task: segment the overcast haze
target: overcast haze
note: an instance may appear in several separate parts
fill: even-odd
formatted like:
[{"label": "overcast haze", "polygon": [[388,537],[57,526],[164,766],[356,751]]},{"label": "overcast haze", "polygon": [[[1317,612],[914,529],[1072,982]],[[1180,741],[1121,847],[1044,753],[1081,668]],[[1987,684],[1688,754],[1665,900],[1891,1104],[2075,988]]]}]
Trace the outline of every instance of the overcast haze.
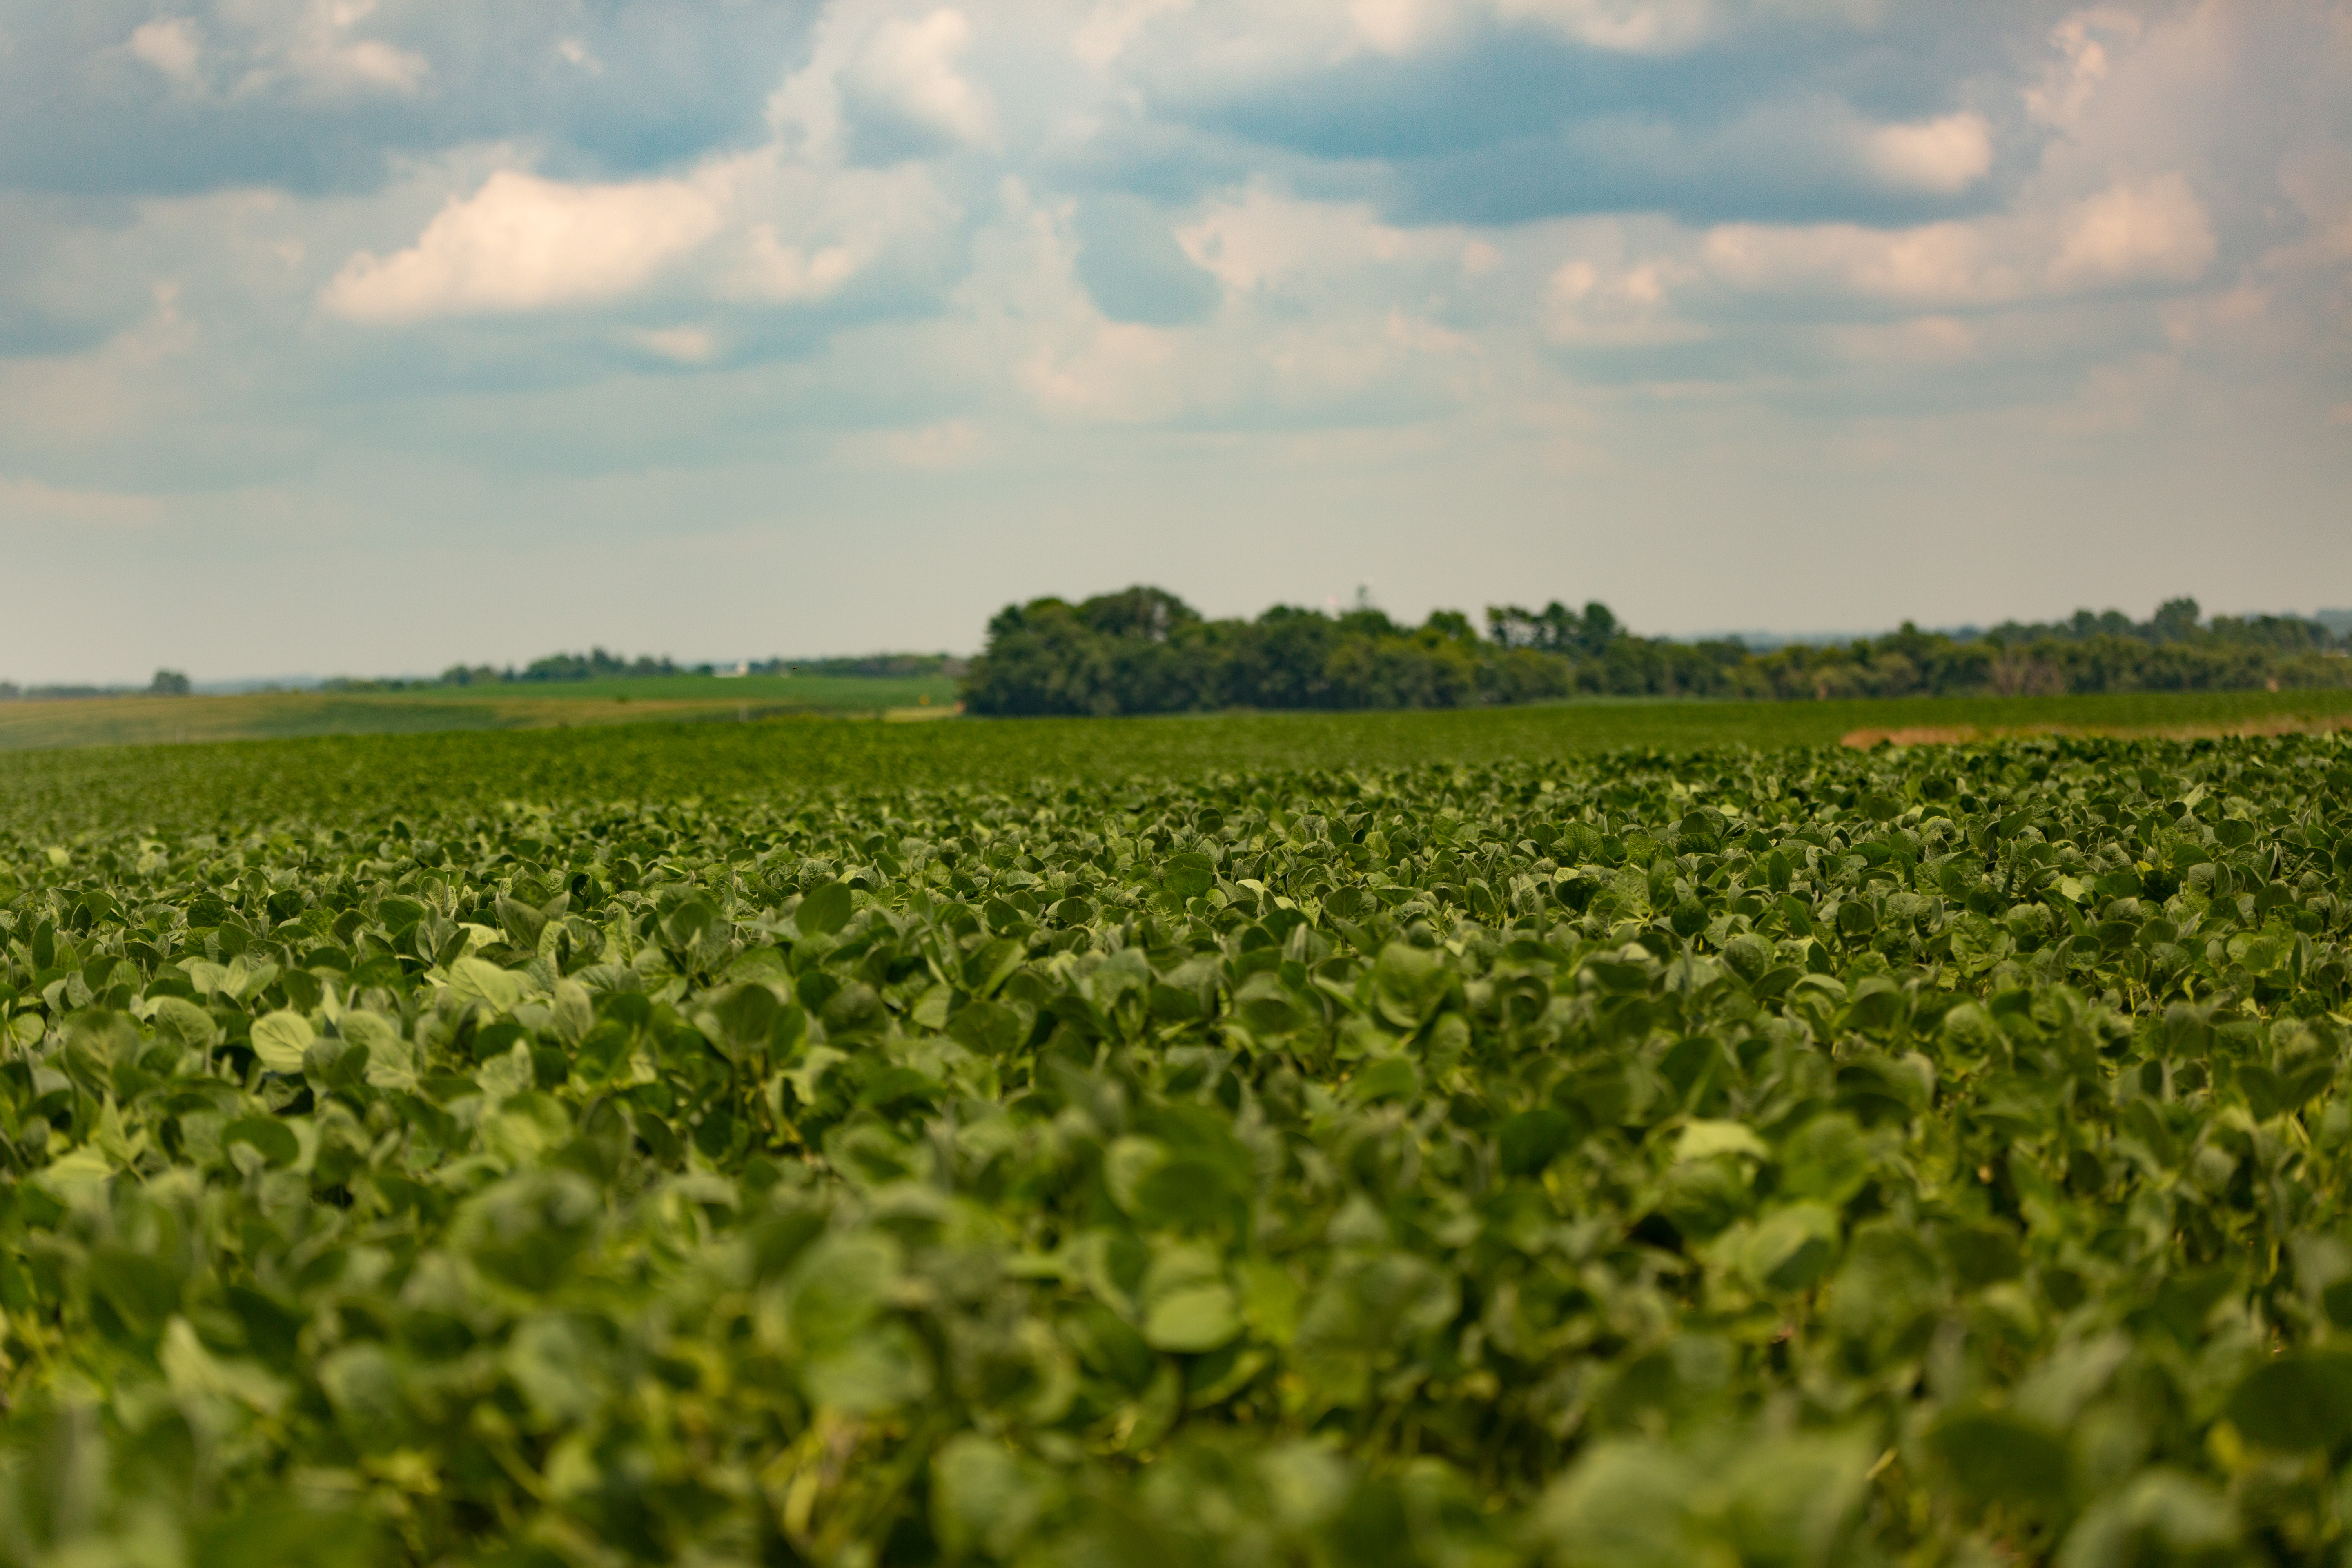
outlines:
[{"label": "overcast haze", "polygon": [[384,0],[0,1],[0,676],[26,681],[418,670],[589,645],[704,657],[973,646],[1006,599],[1159,582],[1218,615],[1371,594],[1392,612],[1599,596],[1645,632],[1992,622],[2192,594],[2221,611],[2352,605],[2352,5],[2315,1],[2091,6],[1856,0],[1029,0],[961,5]]}]

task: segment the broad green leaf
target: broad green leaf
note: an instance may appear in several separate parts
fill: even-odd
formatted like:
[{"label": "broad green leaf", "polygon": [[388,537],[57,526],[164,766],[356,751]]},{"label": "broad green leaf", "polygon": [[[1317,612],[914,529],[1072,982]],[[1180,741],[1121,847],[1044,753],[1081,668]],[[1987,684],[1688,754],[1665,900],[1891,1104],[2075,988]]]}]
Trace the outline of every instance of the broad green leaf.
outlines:
[{"label": "broad green leaf", "polygon": [[509,1012],[521,1001],[525,988],[524,977],[481,958],[460,957],[448,965],[449,991],[462,999],[484,1001],[499,1012]]},{"label": "broad green leaf", "polygon": [[1697,1120],[1686,1124],[1675,1143],[1673,1157],[1676,1162],[1706,1160],[1720,1155],[1738,1155],[1762,1161],[1770,1159],[1770,1149],[1754,1131],[1742,1123],[1724,1121]]},{"label": "broad green leaf", "polygon": [[1414,1028],[1432,1016],[1444,1000],[1454,979],[1438,952],[1398,942],[1383,947],[1372,970],[1372,988],[1374,1004],[1382,1016],[1400,1028]]},{"label": "broad green leaf", "polygon": [[829,935],[838,931],[848,922],[853,908],[851,889],[844,883],[828,883],[810,892],[803,897],[794,917],[795,924],[803,933],[810,935]]},{"label": "broad green leaf", "polygon": [[1171,855],[1164,863],[1165,886],[1169,893],[1179,899],[1190,899],[1203,894],[1215,885],[1214,864],[1205,853],[1187,851]]},{"label": "broad green leaf", "polygon": [[1869,1147],[1858,1122],[1845,1112],[1832,1112],[1809,1119],[1784,1141],[1780,1154],[1781,1190],[1793,1197],[1812,1199],[1834,1206],[1842,1205],[1857,1194],[1868,1180],[1870,1168]]},{"label": "broad green leaf", "polygon": [[2258,1444],[2294,1451],[2334,1447],[2352,1431],[2352,1352],[2312,1350],[2271,1360],[2250,1373],[2231,1396],[2227,1412],[2241,1432]]},{"label": "broad green leaf", "polygon": [[306,1017],[288,1010],[278,1010],[254,1022],[249,1043],[265,1069],[277,1074],[299,1074],[304,1068],[306,1053],[317,1035]]},{"label": "broad green leaf", "polygon": [[150,1018],[158,1038],[167,1039],[185,1049],[201,1051],[210,1049],[218,1040],[218,1028],[208,1013],[194,1004],[181,997],[166,995],[156,1000]]},{"label": "broad green leaf", "polygon": [[1538,1173],[1575,1142],[1576,1128],[1567,1116],[1550,1107],[1540,1107],[1514,1115],[1502,1123],[1497,1135],[1497,1151],[1504,1171],[1510,1175],[1528,1175]]},{"label": "broad green leaf", "polygon": [[1152,1302],[1147,1310],[1142,1330],[1145,1340],[1155,1349],[1188,1353],[1202,1353],[1227,1343],[1242,1331],[1243,1323],[1232,1289],[1222,1283],[1209,1283],[1180,1289]]},{"label": "broad green leaf", "polygon": [[2063,1498],[2066,1482],[2066,1454],[2060,1436],[2012,1414],[1996,1409],[1959,1410],[1942,1418],[1927,1434],[1927,1447],[1969,1498],[2022,1510],[2053,1507]]},{"label": "broad green leaf", "polygon": [[1819,1203],[1799,1202],[1771,1210],[1760,1217],[1745,1245],[1742,1266],[1749,1280],[1762,1290],[1785,1293],[1805,1289],[1826,1273],[1834,1259],[1839,1245],[1839,1226],[1835,1213]]}]

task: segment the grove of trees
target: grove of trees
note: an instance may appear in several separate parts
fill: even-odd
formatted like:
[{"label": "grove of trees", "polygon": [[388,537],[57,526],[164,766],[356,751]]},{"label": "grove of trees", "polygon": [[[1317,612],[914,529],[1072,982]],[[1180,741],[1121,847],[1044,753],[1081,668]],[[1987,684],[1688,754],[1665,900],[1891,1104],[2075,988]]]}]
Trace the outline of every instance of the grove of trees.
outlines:
[{"label": "grove of trees", "polygon": [[1794,644],[1760,653],[1734,639],[1680,641],[1633,635],[1604,604],[1488,606],[1483,633],[1460,611],[1440,610],[1411,626],[1366,604],[1337,614],[1277,605],[1253,619],[1207,619],[1174,594],[1141,585],[1074,603],[1052,596],[1006,607],[989,623],[987,646],[964,679],[967,710],[993,715],[1152,713],[1232,708],[1306,709],[1430,708],[1536,701],[1581,695],[1787,699],[2352,685],[2346,643],[2319,623],[2289,616],[2203,617],[2194,599],[2168,600],[2146,622],[2083,611],[2068,621],[1955,634],[1923,631],[1911,624],[1881,637],[1827,646]]}]

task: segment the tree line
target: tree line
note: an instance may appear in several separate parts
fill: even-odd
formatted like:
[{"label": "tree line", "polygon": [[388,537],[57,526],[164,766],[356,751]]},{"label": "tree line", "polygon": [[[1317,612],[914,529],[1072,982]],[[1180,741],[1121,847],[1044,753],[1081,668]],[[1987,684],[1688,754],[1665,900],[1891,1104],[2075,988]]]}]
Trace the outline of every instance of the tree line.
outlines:
[{"label": "tree line", "polygon": [[794,659],[779,658],[733,664],[679,664],[667,656],[641,655],[632,658],[594,647],[585,653],[558,653],[534,659],[523,667],[456,664],[431,679],[334,679],[322,683],[322,689],[340,691],[396,691],[433,688],[574,682],[593,679],[654,678],[684,675],[806,675],[904,679],[963,673],[965,664],[950,655],[895,653]]},{"label": "tree line", "polygon": [[38,684],[25,688],[13,681],[0,680],[0,700],[56,700],[139,695],[165,696],[188,696],[194,689],[186,673],[167,668],[158,668],[147,688],[82,684]]},{"label": "tree line", "polygon": [[1209,619],[1164,589],[1140,585],[1074,603],[1054,596],[1007,606],[989,622],[986,646],[963,679],[966,710],[988,715],[1133,714],[1217,710],[1429,708],[1519,703],[1582,696],[1823,699],[1844,697],[2229,689],[2352,685],[2347,643],[2319,622],[2279,616],[2204,617],[2195,599],[2170,599],[2142,623],[2114,610],[2044,624],[2005,623],[1989,630],[1923,631],[1908,621],[1896,632],[1826,646],[1794,644],[1762,652],[1732,638],[1685,641],[1634,635],[1604,604],[1488,606],[1483,633],[1463,612],[1439,609],[1412,626],[1365,603],[1338,613],[1276,605],[1254,619]]}]

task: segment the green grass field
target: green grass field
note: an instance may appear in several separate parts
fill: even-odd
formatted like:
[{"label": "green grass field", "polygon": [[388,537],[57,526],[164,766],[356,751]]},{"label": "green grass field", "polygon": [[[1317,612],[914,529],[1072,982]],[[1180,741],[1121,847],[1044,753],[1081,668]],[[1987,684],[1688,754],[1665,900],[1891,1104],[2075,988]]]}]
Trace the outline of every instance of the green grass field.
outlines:
[{"label": "green grass field", "polygon": [[432,688],[382,695],[422,703],[532,701],[749,703],[763,707],[793,707],[826,710],[861,710],[918,705],[927,696],[934,705],[952,705],[957,683],[949,677],[766,676],[729,677],[680,674],[672,676],[604,678],[575,681]]},{"label": "green grass field", "polygon": [[[2318,727],[2352,720],[2352,689],[2276,692],[2147,693],[2020,699],[1936,699],[1788,703],[1600,700],[1516,709],[1398,713],[1220,714],[1118,721],[1008,721],[1024,739],[944,742],[947,755],[1019,758],[1035,745],[1052,765],[1171,767],[1278,763],[1298,744],[1326,760],[1504,757],[1548,748],[1808,744],[1832,742],[1862,731],[2066,729],[2087,731]],[[957,702],[955,682],[945,678],[757,677],[730,679],[693,676],[373,693],[285,692],[173,699],[139,697],[0,702],[0,752],[151,744],[811,717],[944,717]]]},{"label": "green grass field", "polygon": [[[387,789],[431,789],[448,801],[647,798],[690,775],[701,795],[770,795],[809,786],[1008,784],[1046,775],[1089,781],[1140,776],[1194,779],[1265,767],[1355,770],[1562,757],[1599,752],[1826,745],[1870,731],[2062,728],[2083,732],[2334,727],[2352,716],[2352,691],[1789,703],[1599,702],[1507,709],[1359,713],[1247,713],[1115,720],[958,720],[920,724],[860,724],[802,716],[750,723],[708,722],[740,710],[586,701],[550,706],[525,727],[504,704],[448,702],[405,732],[275,731],[278,738],[251,742],[191,732],[187,744],[0,751],[0,812],[30,813],[61,826],[129,822],[186,823],[246,812],[256,800],[284,800],[288,810],[309,814],[380,799]],[[384,726],[428,706],[395,697],[372,700],[362,717]],[[198,700],[153,700],[176,710],[201,714]],[[340,699],[320,699],[319,721],[338,717]]]},{"label": "green grass field", "polygon": [[175,698],[137,696],[0,702],[0,751],[274,739],[335,734],[404,734],[445,731],[554,728],[660,721],[760,719],[804,715],[851,716],[950,710],[956,700],[955,681],[945,678],[759,677],[730,679],[688,676],[540,684],[436,688],[399,692],[269,692]]}]

